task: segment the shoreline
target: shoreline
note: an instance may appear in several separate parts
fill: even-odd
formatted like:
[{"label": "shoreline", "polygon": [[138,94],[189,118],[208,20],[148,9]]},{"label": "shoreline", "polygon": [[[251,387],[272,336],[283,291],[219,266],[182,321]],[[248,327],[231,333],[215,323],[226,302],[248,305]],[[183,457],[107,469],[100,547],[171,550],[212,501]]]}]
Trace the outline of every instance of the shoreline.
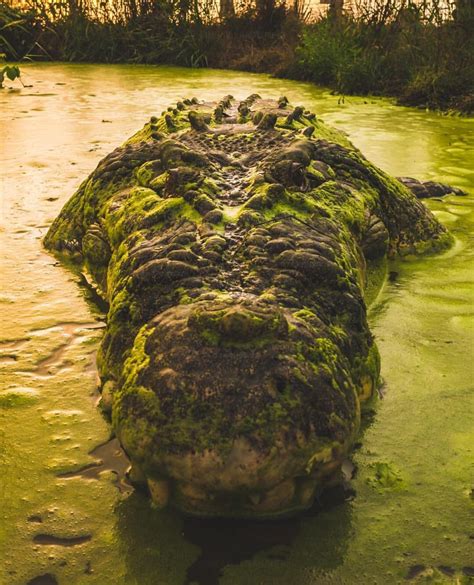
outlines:
[{"label": "shoreline", "polygon": [[[442,104],[432,105],[423,102],[415,103],[404,103],[399,95],[382,93],[340,93],[334,87],[288,75],[279,75],[278,72],[241,69],[232,66],[226,67],[222,66],[218,67],[209,66],[201,67],[190,67],[170,62],[162,63],[138,63],[125,60],[114,62],[92,61],[82,60],[78,61],[66,60],[22,60],[5,62],[9,65],[15,65],[21,68],[23,65],[46,64],[60,64],[110,66],[167,67],[178,67],[194,71],[198,70],[207,71],[234,71],[238,73],[257,75],[267,75],[271,78],[305,83],[324,90],[335,96],[339,96],[343,103],[351,98],[366,99],[387,99],[392,101],[395,106],[417,109],[426,112],[437,113],[441,115],[468,118],[474,118],[474,110],[470,108],[466,110],[459,106],[449,107]],[[17,85],[4,85],[0,90],[17,90]],[[474,96],[468,94],[464,97],[474,100]],[[6,79],[7,83],[12,84],[16,83]]]}]

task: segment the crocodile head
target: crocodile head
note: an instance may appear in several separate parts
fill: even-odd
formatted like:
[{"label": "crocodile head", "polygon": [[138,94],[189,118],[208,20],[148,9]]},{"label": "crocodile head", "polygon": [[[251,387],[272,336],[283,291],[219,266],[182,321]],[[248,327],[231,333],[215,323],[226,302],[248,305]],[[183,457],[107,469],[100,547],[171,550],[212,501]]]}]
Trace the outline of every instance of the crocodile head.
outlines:
[{"label": "crocodile head", "polygon": [[291,108],[285,98],[269,102],[254,95],[239,103],[228,96],[216,104],[186,100],[151,121],[123,145],[103,160],[65,207],[45,238],[46,247],[71,255],[86,268],[110,304],[106,331],[97,360],[103,384],[103,403],[111,408],[113,426],[133,465],[132,478],[147,483],[156,505],[171,503],[189,513],[203,515],[266,517],[288,514],[309,506],[318,490],[338,479],[341,464],[358,434],[361,405],[373,396],[379,380],[379,356],[368,327],[364,297],[367,262],[393,254],[444,248],[450,241],[446,231],[403,185],[369,163],[340,133],[330,129],[304,108]]}]

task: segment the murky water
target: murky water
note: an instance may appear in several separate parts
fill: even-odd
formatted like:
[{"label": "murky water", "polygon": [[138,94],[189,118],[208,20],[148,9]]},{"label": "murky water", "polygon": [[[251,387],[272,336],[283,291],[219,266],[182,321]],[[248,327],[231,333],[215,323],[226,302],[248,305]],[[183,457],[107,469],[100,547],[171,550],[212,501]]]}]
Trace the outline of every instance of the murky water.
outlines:
[{"label": "murky water", "polygon": [[[1,322],[0,365],[3,378],[0,393],[0,583],[4,585],[59,585],[290,584],[387,584],[428,579],[434,570],[434,582],[471,582],[474,539],[472,476],[474,464],[473,352],[474,348],[473,244],[474,212],[474,144],[473,121],[396,107],[384,100],[350,99],[340,106],[337,98],[309,85],[232,72],[186,70],[170,68],[46,64],[23,66],[29,88],[0,92],[1,116],[0,144],[2,209],[1,246]],[[73,275],[41,249],[41,239],[52,219],[97,161],[170,103],[187,96],[206,98],[231,94],[242,98],[255,91],[270,98],[286,94],[294,104],[304,104],[347,133],[368,157],[392,174],[447,181],[469,191],[471,196],[429,202],[432,208],[456,236],[456,245],[442,256],[393,263],[389,279],[371,312],[372,326],[383,358],[384,398],[366,421],[366,429],[347,472],[356,476],[344,487],[326,494],[310,513],[298,519],[266,523],[191,520],[172,512],[153,511],[144,495],[130,491],[123,479],[125,464],[96,406],[95,354],[104,318]]]}]

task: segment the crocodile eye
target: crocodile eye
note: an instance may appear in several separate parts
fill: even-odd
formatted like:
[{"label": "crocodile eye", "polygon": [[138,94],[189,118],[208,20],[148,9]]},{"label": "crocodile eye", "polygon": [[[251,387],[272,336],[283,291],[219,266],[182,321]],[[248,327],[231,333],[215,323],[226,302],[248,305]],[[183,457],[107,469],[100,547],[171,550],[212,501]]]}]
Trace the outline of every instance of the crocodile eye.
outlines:
[{"label": "crocodile eye", "polygon": [[305,174],[303,165],[297,163],[293,163],[292,168],[292,173],[291,177],[293,181],[294,184],[299,187],[303,186],[305,182]]},{"label": "crocodile eye", "polygon": [[270,180],[279,182],[280,183],[287,187],[297,186],[298,187],[302,187],[306,182],[305,167],[302,163],[293,161],[289,159],[284,159],[277,162],[268,170],[267,175]]},{"label": "crocodile eye", "polygon": [[275,384],[276,388],[279,393],[283,393],[285,390],[287,386],[288,382],[288,380],[282,377],[277,377],[275,380]]}]

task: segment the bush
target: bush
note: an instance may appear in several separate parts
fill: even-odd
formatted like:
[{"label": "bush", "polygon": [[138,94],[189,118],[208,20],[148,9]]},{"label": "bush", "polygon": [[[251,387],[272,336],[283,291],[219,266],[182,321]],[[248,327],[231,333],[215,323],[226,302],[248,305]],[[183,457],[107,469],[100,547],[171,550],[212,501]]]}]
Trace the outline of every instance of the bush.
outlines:
[{"label": "bush", "polygon": [[332,19],[326,18],[306,28],[303,32],[300,44],[296,50],[296,64],[289,72],[303,79],[331,86],[341,93],[354,93],[365,94],[376,90],[380,79],[380,72],[383,66],[383,57],[376,51],[371,51],[366,49],[361,41],[361,32],[357,23],[350,19],[343,19],[336,28]]},{"label": "bush", "polygon": [[410,6],[405,9],[381,16],[375,12],[366,11],[361,17],[347,15],[339,19],[327,17],[305,28],[295,52],[295,60],[286,71],[284,75],[329,86],[343,94],[364,94],[371,93],[398,96],[405,104],[447,108],[454,107],[468,111],[471,106],[474,84],[474,46],[473,19],[470,15],[461,21],[441,19],[438,14],[431,22],[421,9]]},{"label": "bush", "polygon": [[[437,108],[441,107],[447,109],[451,108],[461,109],[467,113],[472,112],[472,100],[474,96],[472,92],[473,82],[471,69],[470,73],[471,77],[469,81],[466,71],[466,76],[461,76],[458,71],[446,70],[441,71],[432,69],[429,67],[415,71],[413,77],[403,89],[400,99],[401,103],[408,105],[416,105],[421,104],[433,108]],[[460,108],[460,103],[465,104]]]}]

